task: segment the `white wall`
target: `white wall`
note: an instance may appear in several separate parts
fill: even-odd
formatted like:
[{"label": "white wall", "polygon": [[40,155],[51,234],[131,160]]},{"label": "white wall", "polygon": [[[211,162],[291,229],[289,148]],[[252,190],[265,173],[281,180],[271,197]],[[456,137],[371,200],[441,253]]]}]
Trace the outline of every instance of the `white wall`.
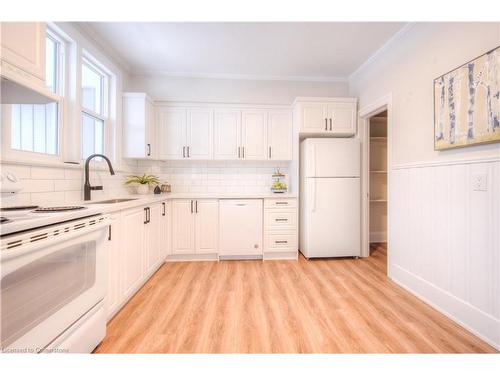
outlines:
[{"label": "white wall", "polygon": [[223,102],[234,103],[269,104],[291,104],[297,96],[346,96],[348,92],[348,82],[326,82],[284,81],[275,80],[271,81],[244,80],[178,77],[156,76],[139,76],[131,75],[127,83],[126,91],[146,92],[155,100],[178,101]]},{"label": "white wall", "polygon": [[[412,25],[350,78],[350,94],[360,98],[360,108],[368,106],[387,94],[392,94],[392,132],[389,136],[392,160],[389,178],[389,271],[390,277],[496,347],[500,348],[500,143],[438,152],[433,150],[433,79],[499,45],[500,41],[500,23],[423,23]],[[484,173],[487,178],[487,191],[473,191],[472,176]]]}]

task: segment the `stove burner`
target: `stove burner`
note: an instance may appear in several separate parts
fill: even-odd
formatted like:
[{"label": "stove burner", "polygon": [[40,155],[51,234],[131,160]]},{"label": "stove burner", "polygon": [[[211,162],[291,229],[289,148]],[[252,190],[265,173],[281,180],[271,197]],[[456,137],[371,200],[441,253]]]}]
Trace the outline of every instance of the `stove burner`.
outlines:
[{"label": "stove burner", "polygon": [[31,206],[16,206],[0,208],[0,211],[14,211],[27,210],[31,210],[36,209],[40,206],[33,205]]},{"label": "stove burner", "polygon": [[0,216],[0,224],[6,223],[10,222],[10,219],[7,218],[2,216],[1,218]]},{"label": "stove burner", "polygon": [[83,206],[61,206],[59,207],[43,207],[35,209],[33,212],[56,212],[71,211],[85,209],[87,208]]}]

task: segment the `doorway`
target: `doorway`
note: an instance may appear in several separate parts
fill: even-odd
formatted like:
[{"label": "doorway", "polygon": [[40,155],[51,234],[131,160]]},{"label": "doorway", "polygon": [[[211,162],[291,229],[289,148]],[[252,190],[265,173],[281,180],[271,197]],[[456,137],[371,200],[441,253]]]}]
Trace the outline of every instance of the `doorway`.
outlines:
[{"label": "doorway", "polygon": [[361,109],[359,113],[360,119],[360,136],[362,144],[362,249],[361,253],[362,257],[378,256],[382,259],[387,259],[387,270],[390,275],[390,253],[391,203],[390,199],[391,161],[391,131],[392,97],[390,94]]}]

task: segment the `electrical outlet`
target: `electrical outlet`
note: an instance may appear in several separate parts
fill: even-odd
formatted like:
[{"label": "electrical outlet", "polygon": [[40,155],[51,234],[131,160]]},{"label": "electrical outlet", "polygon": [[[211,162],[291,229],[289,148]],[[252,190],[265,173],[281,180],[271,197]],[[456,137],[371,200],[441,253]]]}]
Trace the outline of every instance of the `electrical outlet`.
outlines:
[{"label": "electrical outlet", "polygon": [[487,174],[477,174],[472,176],[472,185],[473,191],[487,191]]}]

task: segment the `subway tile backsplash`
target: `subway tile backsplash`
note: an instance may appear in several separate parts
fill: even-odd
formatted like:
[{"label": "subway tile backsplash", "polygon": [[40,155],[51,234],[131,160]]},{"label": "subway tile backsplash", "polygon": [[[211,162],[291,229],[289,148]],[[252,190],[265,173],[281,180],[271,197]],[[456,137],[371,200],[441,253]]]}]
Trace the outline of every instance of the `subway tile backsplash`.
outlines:
[{"label": "subway tile backsplash", "polygon": [[[288,175],[289,171],[289,162],[237,162],[215,161],[204,162],[200,161],[174,161],[164,162],[127,160],[122,167],[123,171],[118,172],[112,177],[108,171],[91,171],[91,185],[103,185],[103,191],[92,191],[92,200],[98,200],[106,198],[126,195],[134,192],[134,188],[125,186],[124,182],[127,175],[144,173],[157,175],[161,182],[168,182],[172,187],[172,192],[181,193],[265,193],[269,191],[272,180],[271,176],[277,166],[281,171]],[[12,196],[2,197],[1,207],[30,204],[45,205],[55,205],[70,204],[83,200],[83,187],[84,179],[83,168],[56,168],[11,164],[4,162],[0,164],[2,172],[11,171],[23,182],[23,190],[17,194]]]}]

